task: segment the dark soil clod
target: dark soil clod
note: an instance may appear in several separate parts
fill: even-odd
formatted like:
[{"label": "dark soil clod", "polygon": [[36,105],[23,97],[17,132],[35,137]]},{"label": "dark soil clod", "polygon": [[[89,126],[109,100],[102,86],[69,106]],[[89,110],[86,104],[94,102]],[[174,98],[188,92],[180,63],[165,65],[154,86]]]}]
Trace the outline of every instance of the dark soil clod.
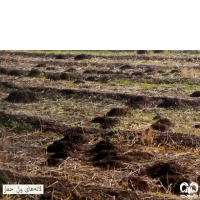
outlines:
[{"label": "dark soil clod", "polygon": [[103,117],[97,117],[92,120],[93,123],[99,123],[101,124],[101,128],[105,129],[110,128],[112,128],[118,124],[119,124],[119,119],[107,117],[105,116]]},{"label": "dark soil clod", "polygon": [[65,59],[66,58],[65,55],[61,54],[59,54],[54,57],[57,59]]},{"label": "dark soil clod", "polygon": [[146,106],[147,104],[148,106],[151,102],[151,98],[150,97],[142,96],[133,96],[130,100],[130,106],[134,108],[138,108],[140,109]]},{"label": "dark soil clod", "polygon": [[60,78],[62,80],[67,80],[68,79],[68,75],[65,73],[61,73]]},{"label": "dark soil clod", "polygon": [[147,50],[137,50],[137,54],[147,54]]},{"label": "dark soil clod", "polygon": [[6,68],[0,67],[0,74],[8,74],[8,70]]},{"label": "dark soil clod", "polygon": [[[53,144],[52,144],[47,147],[47,152],[50,153],[54,153],[54,154],[50,156],[50,164],[53,165],[53,164],[57,165],[57,159],[64,159],[68,157],[73,155],[74,151],[78,151],[82,149],[82,145],[88,142],[89,140],[88,136],[83,133],[76,132],[74,129],[75,132],[69,133],[63,138],[57,141],[53,142]],[[55,160],[55,164],[54,162]]]},{"label": "dark soil clod", "polygon": [[40,75],[40,71],[37,69],[31,69],[30,73],[29,71],[29,76],[32,77],[36,77]]},{"label": "dark soil clod", "polygon": [[55,70],[55,67],[47,67],[46,70]]},{"label": "dark soil clod", "polygon": [[200,128],[200,124],[198,124],[193,127],[195,128]]},{"label": "dark soil clod", "polygon": [[122,163],[119,157],[118,156],[119,150],[114,143],[109,140],[103,140],[101,141],[95,145],[94,146],[90,151],[91,154],[94,155],[93,161],[94,161],[93,165],[98,166],[103,168],[107,168],[108,166],[112,168],[115,167],[121,167],[122,165]]},{"label": "dark soil clod", "polygon": [[54,81],[59,80],[61,80],[60,75],[58,74],[48,74],[46,78]]},{"label": "dark soil clod", "polygon": [[133,72],[132,75],[135,76],[141,76],[145,73],[139,71],[137,72]]},{"label": "dark soil clod", "polygon": [[200,91],[196,91],[194,92],[189,96],[192,97],[200,97]]},{"label": "dark soil clod", "polygon": [[85,74],[96,74],[97,72],[97,70],[93,69],[88,69],[83,72]]},{"label": "dark soil clod", "polygon": [[128,113],[127,109],[123,108],[113,108],[105,115],[108,116],[124,116]]},{"label": "dark soil clod", "polygon": [[181,100],[173,98],[168,98],[164,100],[162,100],[164,101],[159,104],[158,103],[158,107],[168,108],[172,107],[173,108],[180,107],[181,105]]},{"label": "dark soil clod", "polygon": [[152,52],[157,53],[162,53],[164,51],[162,50],[155,50]]},{"label": "dark soil clod", "polygon": [[8,73],[8,75],[15,76],[21,76],[25,73],[24,72],[23,70],[19,70],[13,69],[15,70],[10,70]]},{"label": "dark soil clod", "polygon": [[172,175],[180,175],[180,174],[185,172],[185,168],[184,168],[176,163],[174,162],[169,162],[167,163],[163,162],[159,162],[153,165],[154,166],[147,167],[146,172],[149,177],[154,178],[158,178],[163,176]]},{"label": "dark soil clod", "polygon": [[97,79],[98,78],[94,76],[90,76],[86,78],[86,81],[96,81]]},{"label": "dark soil clod", "polygon": [[125,64],[120,67],[121,70],[126,70],[134,68],[132,66],[128,64]]},{"label": "dark soil clod", "polygon": [[163,132],[169,130],[170,127],[174,125],[173,124],[169,119],[165,118],[163,119],[158,120],[156,123],[155,123],[151,125],[152,128],[159,131]]},{"label": "dark soil clod", "polygon": [[78,60],[91,59],[91,56],[85,54],[81,54],[76,56],[75,56],[74,60]]},{"label": "dark soil clod", "polygon": [[24,91],[12,91],[9,95],[5,100],[9,102],[16,103],[30,103],[36,101],[38,101],[39,100],[36,94],[36,93]]},{"label": "dark soil clod", "polygon": [[180,70],[175,69],[170,72],[171,73],[180,73]]},{"label": "dark soil clod", "polygon": [[46,67],[46,62],[40,62],[42,63],[38,63],[35,67]]}]

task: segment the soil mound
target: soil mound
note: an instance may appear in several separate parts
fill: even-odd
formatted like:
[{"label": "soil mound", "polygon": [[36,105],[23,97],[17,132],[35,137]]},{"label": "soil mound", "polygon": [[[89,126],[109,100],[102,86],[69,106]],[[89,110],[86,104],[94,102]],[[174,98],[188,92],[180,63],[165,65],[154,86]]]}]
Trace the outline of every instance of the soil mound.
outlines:
[{"label": "soil mound", "polygon": [[6,68],[0,67],[0,74],[8,74],[8,70]]},{"label": "soil mound", "polygon": [[145,73],[139,71],[137,72],[133,72],[132,75],[135,76],[141,76]]},{"label": "soil mound", "polygon": [[86,81],[96,81],[97,79],[97,77],[93,76],[88,76],[90,77],[86,78]]},{"label": "soil mound", "polygon": [[24,72],[23,70],[19,70],[13,69],[15,70],[10,70],[8,73],[8,75],[15,76],[21,76],[25,73]]},{"label": "soil mound", "polygon": [[155,50],[152,52],[157,53],[162,53],[164,51],[162,50]]},{"label": "soil mound", "polygon": [[87,135],[83,133],[79,133],[78,131],[76,132],[72,132],[68,133],[65,137],[57,141],[53,142],[53,144],[49,145],[47,148],[47,152],[49,153],[53,153],[55,154],[51,155],[49,159],[47,160],[48,164],[52,166],[60,163],[60,160],[58,159],[64,159],[68,157],[68,156],[72,156],[75,151],[80,151],[83,149],[82,144],[89,142],[89,139]]},{"label": "soil mound", "polygon": [[106,75],[102,76],[99,78],[99,80],[102,84],[103,83],[108,83],[110,79],[110,77]]},{"label": "soil mound", "polygon": [[93,74],[97,73],[97,70],[91,69],[87,69],[89,70],[86,70],[82,73],[87,74]]},{"label": "soil mound", "polygon": [[36,93],[25,91],[14,91],[10,92],[9,96],[5,99],[6,101],[14,103],[30,103],[36,101],[38,101],[39,100],[37,95],[36,94]]},{"label": "soil mound", "polygon": [[144,73],[151,74],[155,72],[155,69],[151,68],[150,68],[146,70],[145,69]]},{"label": "soil mound", "polygon": [[36,77],[40,75],[40,71],[37,69],[33,69],[35,68],[31,69],[30,73],[29,71],[29,76],[32,77]]},{"label": "soil mound", "polygon": [[97,123],[101,124],[101,128],[105,129],[110,128],[112,128],[118,124],[119,124],[119,119],[107,117],[105,116],[103,117],[97,117],[92,120],[93,123]]},{"label": "soil mound", "polygon": [[189,96],[192,97],[200,97],[200,91],[196,91],[194,92]]},{"label": "soil mound", "polygon": [[133,96],[130,100],[130,106],[134,108],[140,108],[138,109],[142,108],[146,107],[145,106],[150,104],[151,103],[151,99],[150,97],[142,96]]},{"label": "soil mound", "polygon": [[65,59],[66,58],[65,55],[61,54],[58,54],[54,57],[57,59]]},{"label": "soil mound", "polygon": [[128,113],[127,109],[123,108],[113,108],[105,115],[108,116],[124,116]]},{"label": "soil mound", "polygon": [[200,128],[200,124],[198,124],[193,127],[195,128]]},{"label": "soil mound", "polygon": [[118,157],[119,150],[115,144],[109,140],[105,140],[101,141],[95,145],[94,146],[90,151],[90,153],[94,156],[93,158],[94,166],[98,166],[104,168],[105,168],[112,167],[110,168],[117,167],[121,167],[122,165],[122,157],[121,159],[119,155]]},{"label": "soil mound", "polygon": [[137,54],[147,54],[147,50],[137,50]]},{"label": "soil mound", "polygon": [[76,56],[75,55],[74,60],[78,60],[91,59],[91,56],[85,54],[81,54]]},{"label": "soil mound", "polygon": [[46,78],[54,81],[59,80],[61,79],[59,74],[48,74]]},{"label": "soil mound", "polygon": [[185,172],[185,168],[180,165],[176,164],[178,163],[172,162],[165,163],[163,162],[159,162],[153,165],[154,166],[147,167],[146,172],[149,177],[154,178],[159,178],[163,176],[174,175],[179,175]]},{"label": "soil mound", "polygon": [[151,125],[152,128],[156,130],[158,130],[162,132],[169,130],[169,128],[173,126],[173,124],[169,119],[165,118],[158,120],[157,122]]},{"label": "soil mound", "polygon": [[68,75],[65,73],[61,73],[60,78],[62,80],[67,80],[68,79]]},{"label": "soil mound", "polygon": [[170,72],[171,73],[180,73],[180,70],[175,69]]},{"label": "soil mound", "polygon": [[181,100],[174,98],[168,98],[164,100],[159,104],[158,103],[158,107],[168,108],[172,107],[173,108],[180,107],[181,105]]},{"label": "soil mound", "polygon": [[121,70],[126,70],[134,68],[129,64],[125,64],[120,67]]},{"label": "soil mound", "polygon": [[39,63],[34,67],[46,67],[46,62],[41,62]]},{"label": "soil mound", "polygon": [[47,67],[46,70],[55,70],[55,67]]}]

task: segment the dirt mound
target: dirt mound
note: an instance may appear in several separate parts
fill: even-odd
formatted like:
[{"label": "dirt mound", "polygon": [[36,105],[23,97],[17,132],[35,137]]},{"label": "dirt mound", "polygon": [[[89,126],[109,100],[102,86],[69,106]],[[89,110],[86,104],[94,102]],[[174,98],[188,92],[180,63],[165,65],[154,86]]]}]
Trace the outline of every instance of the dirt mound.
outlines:
[{"label": "dirt mound", "polygon": [[133,72],[132,75],[135,76],[141,76],[145,73],[139,71],[137,72]]},{"label": "dirt mound", "polygon": [[[110,70],[101,70],[96,72],[98,73],[96,74],[100,74],[104,75],[103,74],[105,75],[108,74],[106,75],[111,74],[114,72]],[[119,72],[120,75],[122,72]]]},{"label": "dirt mound", "polygon": [[0,67],[0,74],[8,74],[8,70],[6,68]]},{"label": "dirt mound", "polygon": [[169,108],[171,107],[174,108],[180,107],[182,103],[181,104],[181,100],[174,98],[167,98],[164,100],[159,104],[158,103],[158,107]]},{"label": "dirt mound", "polygon": [[169,119],[165,118],[158,120],[157,122],[151,125],[151,129],[152,128],[156,130],[158,130],[162,132],[169,130],[169,128],[173,126],[173,124]]},{"label": "dirt mound", "polygon": [[118,124],[119,124],[120,120],[119,122],[119,119],[107,117],[105,116],[103,117],[97,117],[92,120],[93,123],[97,123],[101,124],[101,128],[105,129],[110,128],[112,128]]},{"label": "dirt mound", "polygon": [[31,70],[28,75],[31,77],[36,77],[40,75],[41,74],[39,70],[37,69],[33,69],[35,68],[31,69]]},{"label": "dirt mound", "polygon": [[78,60],[91,59],[91,56],[85,54],[81,54],[76,56],[75,55],[74,60]]},{"label": "dirt mound", "polygon": [[176,164],[178,163],[173,162],[169,162],[167,163],[163,162],[159,162],[157,163],[152,166],[146,168],[146,173],[149,177],[154,178],[159,178],[164,176],[173,175],[179,175],[183,173],[185,173],[185,168],[180,165]]},{"label": "dirt mound", "polygon": [[65,59],[66,58],[65,55],[61,54],[58,54],[54,57],[57,59]]},{"label": "dirt mound", "polygon": [[106,75],[102,76],[101,76],[98,81],[102,83],[108,83],[110,79],[110,77]]},{"label": "dirt mound", "polygon": [[86,78],[86,81],[97,81],[98,80],[96,76],[90,76]]},{"label": "dirt mound", "polygon": [[47,147],[47,152],[50,153],[55,153],[49,157],[47,161],[50,166],[56,165],[60,163],[60,159],[64,159],[68,157],[68,156],[72,156],[75,151],[80,151],[84,148],[81,146],[89,141],[89,140],[88,136],[86,134],[78,132],[72,132],[68,133],[65,137],[55,142]]},{"label": "dirt mound", "polygon": [[30,103],[36,101],[40,100],[39,99],[36,93],[25,91],[14,91],[10,92],[9,96],[5,99],[6,101],[14,103]]},{"label": "dirt mound", "polygon": [[97,72],[97,70],[93,69],[88,69],[83,72],[85,74],[96,74]]},{"label": "dirt mound", "polygon": [[126,70],[134,68],[129,64],[125,64],[120,67],[121,70]]},{"label": "dirt mound", "polygon": [[146,70],[145,69],[144,73],[151,74],[155,72],[155,69],[151,68],[150,68]]},{"label": "dirt mound", "polygon": [[200,97],[200,91],[196,91],[194,92],[189,96],[192,97]]},{"label": "dirt mound", "polygon": [[111,168],[116,167],[120,167],[122,166],[122,162],[123,158],[118,155],[120,151],[119,150],[117,147],[117,145],[109,140],[103,140],[101,141],[95,145],[94,146],[90,151],[90,153],[94,156],[93,158],[93,162],[94,166],[98,166],[103,168],[107,168],[109,167]]},{"label": "dirt mound", "polygon": [[55,70],[57,68],[53,67],[47,67],[46,70]]},{"label": "dirt mound", "polygon": [[134,190],[138,190],[144,192],[145,192],[149,191],[149,187],[146,181],[144,181],[141,177],[129,176],[130,177],[126,177],[122,179],[119,183],[120,184],[124,183],[127,184],[130,189]]},{"label": "dirt mound", "polygon": [[60,74],[49,74],[45,77],[48,79],[56,81],[56,80],[60,80],[61,78],[60,79]]},{"label": "dirt mound", "polygon": [[138,162],[147,162],[152,160],[155,156],[151,153],[143,151],[136,150],[138,151],[132,151],[127,153],[126,155],[132,156],[133,161]]},{"label": "dirt mound", "polygon": [[118,200],[140,200],[139,196],[133,191],[124,191],[112,192],[110,191],[109,193],[116,198],[113,199]]},{"label": "dirt mound", "polygon": [[62,80],[67,80],[68,79],[68,75],[65,73],[61,73],[60,78]]},{"label": "dirt mound", "polygon": [[130,100],[130,106],[134,108],[138,108],[140,109],[145,107],[145,106],[150,104],[151,103],[151,99],[150,97],[142,96],[133,96]]},{"label": "dirt mound", "polygon": [[195,128],[200,128],[200,124],[198,124],[193,127]]},{"label": "dirt mound", "polygon": [[47,62],[46,64],[46,62],[42,62],[38,63],[35,67],[46,67]]},{"label": "dirt mound", "polygon": [[158,70],[157,73],[158,73],[162,74],[166,72],[163,70]]},{"label": "dirt mound", "polygon": [[8,75],[15,76],[21,76],[25,73],[23,72],[25,71],[21,70],[13,69],[15,70],[10,70],[8,73]]},{"label": "dirt mound", "polygon": [[66,72],[74,72],[78,71],[74,68],[70,68],[65,71]]},{"label": "dirt mound", "polygon": [[170,73],[180,73],[180,70],[174,69],[173,71],[172,69]]},{"label": "dirt mound", "polygon": [[107,112],[106,116],[124,116],[128,113],[127,109],[123,108],[113,108],[108,112]]},{"label": "dirt mound", "polygon": [[162,50],[155,50],[152,52],[157,53],[162,53],[164,51]]},{"label": "dirt mound", "polygon": [[137,54],[147,54],[147,50],[137,50],[137,52],[136,50]]}]

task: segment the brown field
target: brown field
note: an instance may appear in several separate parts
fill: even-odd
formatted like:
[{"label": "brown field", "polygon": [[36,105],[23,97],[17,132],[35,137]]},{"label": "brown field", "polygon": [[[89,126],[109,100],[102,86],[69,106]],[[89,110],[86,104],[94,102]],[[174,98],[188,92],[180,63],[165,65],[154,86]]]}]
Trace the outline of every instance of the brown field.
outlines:
[{"label": "brown field", "polygon": [[180,199],[180,183],[185,182],[195,182],[200,185],[200,60],[199,51],[165,51],[157,53],[148,50],[146,54],[140,54],[132,51],[26,51],[0,51],[0,186],[5,183],[16,184],[45,184],[45,195],[3,195],[0,187],[0,198],[10,200],[16,199],[61,200],[165,200]]}]

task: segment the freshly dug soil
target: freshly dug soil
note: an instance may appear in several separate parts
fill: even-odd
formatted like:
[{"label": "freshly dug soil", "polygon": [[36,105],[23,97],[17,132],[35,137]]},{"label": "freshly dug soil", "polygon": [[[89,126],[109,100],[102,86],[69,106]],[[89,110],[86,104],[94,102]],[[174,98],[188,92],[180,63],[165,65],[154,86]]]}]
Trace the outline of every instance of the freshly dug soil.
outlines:
[{"label": "freshly dug soil", "polygon": [[32,77],[36,77],[40,75],[41,74],[39,70],[37,69],[33,69],[35,68],[31,69],[30,73],[29,71],[29,76]]},{"label": "freshly dug soil", "polygon": [[81,54],[76,56],[75,55],[74,60],[78,60],[91,59],[91,56],[85,54]]},{"label": "freshly dug soil", "polygon": [[196,91],[194,92],[189,96],[192,97],[200,97],[200,91]]},{"label": "freshly dug soil", "polygon": [[19,70],[13,69],[15,70],[10,70],[8,73],[8,75],[15,76],[21,76],[25,73],[24,72],[23,70]]},{"label": "freshly dug soil", "polygon": [[152,124],[151,127],[156,130],[163,132],[169,130],[169,128],[173,126],[173,124],[169,119],[165,118],[161,119],[159,119],[156,123]]},{"label": "freshly dug soil", "polygon": [[39,99],[36,93],[32,92],[24,91],[13,91],[11,92],[10,92],[9,96],[5,99],[6,101],[14,103],[30,103],[36,101],[40,100]]},{"label": "freshly dug soil", "polygon": [[128,113],[127,109],[123,108],[113,108],[105,115],[108,116],[124,116]]},{"label": "freshly dug soil", "polygon": [[169,108],[171,107],[174,108],[180,107],[182,103],[181,104],[181,100],[174,98],[168,98],[164,100],[159,104],[158,103],[158,107]]}]

